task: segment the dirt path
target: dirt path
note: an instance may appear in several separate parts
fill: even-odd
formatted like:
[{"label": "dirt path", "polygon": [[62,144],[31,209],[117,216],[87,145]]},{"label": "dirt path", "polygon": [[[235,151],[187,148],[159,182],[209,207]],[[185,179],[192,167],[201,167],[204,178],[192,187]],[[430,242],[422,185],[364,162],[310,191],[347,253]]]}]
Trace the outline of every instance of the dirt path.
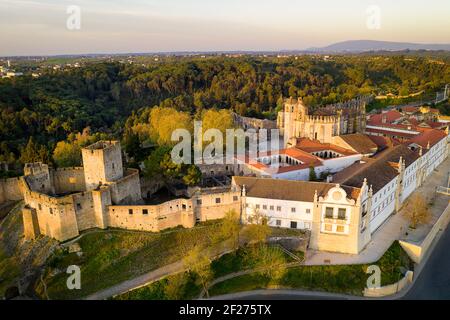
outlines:
[{"label": "dirt path", "polygon": [[[104,300],[142,287],[171,275],[177,274],[186,270],[183,260],[180,260],[170,264],[159,268],[132,279],[128,280],[85,297],[86,300]],[[215,259],[232,251],[226,247],[229,247],[225,245],[217,248],[211,252],[205,253],[208,254],[211,260]]]}]

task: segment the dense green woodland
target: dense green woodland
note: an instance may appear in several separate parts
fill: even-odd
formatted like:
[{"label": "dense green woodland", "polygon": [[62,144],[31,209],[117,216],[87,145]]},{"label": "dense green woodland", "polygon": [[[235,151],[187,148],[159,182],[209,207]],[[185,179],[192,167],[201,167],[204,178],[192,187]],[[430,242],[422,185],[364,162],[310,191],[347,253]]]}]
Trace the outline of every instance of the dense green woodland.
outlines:
[{"label": "dense green woodland", "polygon": [[[196,117],[207,109],[229,109],[243,115],[274,118],[282,102],[281,97],[300,96],[310,105],[326,104],[353,98],[359,95],[390,93],[404,95],[424,90],[429,93],[442,89],[445,83],[450,83],[450,71],[448,60],[438,60],[425,57],[383,56],[335,56],[329,62],[320,57],[302,56],[296,58],[248,57],[237,58],[211,57],[172,58],[156,62],[142,63],[97,62],[62,71],[46,71],[39,78],[23,77],[0,80],[0,161],[19,164],[32,160],[52,161],[52,155],[58,141],[67,141],[72,144],[77,138],[73,136],[89,126],[91,136],[85,142],[107,137],[123,138],[130,126],[148,120],[149,108],[156,106],[174,108]],[[136,138],[128,137],[124,143],[137,144]],[[94,135],[100,131],[103,135]]]}]

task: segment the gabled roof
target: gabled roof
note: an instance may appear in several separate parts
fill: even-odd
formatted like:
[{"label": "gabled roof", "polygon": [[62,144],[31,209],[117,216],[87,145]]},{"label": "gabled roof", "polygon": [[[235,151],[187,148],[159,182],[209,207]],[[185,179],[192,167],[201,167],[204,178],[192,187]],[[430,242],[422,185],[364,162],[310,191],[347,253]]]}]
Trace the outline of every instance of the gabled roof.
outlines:
[{"label": "gabled roof", "polygon": [[370,133],[374,133],[379,134],[388,135],[405,138],[406,139],[410,139],[418,135],[417,132],[411,131],[411,133],[410,133],[399,131],[390,130],[386,128],[366,128],[366,132]]},{"label": "gabled roof", "polygon": [[301,162],[300,164],[293,164],[282,166],[271,166],[258,161],[256,161],[256,157],[251,158],[249,155],[244,156],[242,155],[236,157],[236,159],[254,168],[264,172],[268,174],[273,174],[284,173],[298,170],[307,169],[311,167],[316,167],[322,165],[322,161],[317,157],[307,152],[294,147],[290,148],[259,153],[258,158],[260,158],[277,155],[284,156],[288,156]]},{"label": "gabled roof", "polygon": [[411,150],[406,145],[399,145],[392,148],[389,148],[383,151],[373,158],[363,160],[341,171],[334,176],[334,182],[355,187],[361,187],[364,180],[366,177],[368,185],[372,185],[374,193],[381,189],[398,175],[398,171],[393,164],[398,163],[401,156],[405,163],[406,168],[419,158],[419,154]]},{"label": "gabled roof", "polygon": [[[337,185],[333,183],[319,182],[300,181],[276,179],[249,177],[234,176],[233,180],[235,184],[241,186],[245,185],[246,191],[246,195],[250,197],[269,199],[273,199],[293,201],[313,202],[315,192],[317,189],[318,196],[325,196],[330,189]],[[358,197],[360,192],[360,188],[345,186],[341,186],[347,194],[348,198],[356,200]]]},{"label": "gabled roof", "polygon": [[369,136],[363,134],[357,133],[353,134],[342,135],[339,137],[343,140],[355,150],[359,153],[362,154],[367,154],[374,153],[377,151],[378,147],[369,137]]},{"label": "gabled roof", "polygon": [[309,153],[313,152],[328,151],[330,150],[343,155],[346,156],[353,155],[357,154],[357,153],[351,150],[343,148],[339,146],[329,143],[321,143],[321,142],[317,140],[313,140],[306,138],[299,138],[297,139],[296,148],[297,148]]},{"label": "gabled roof", "polygon": [[421,107],[418,106],[404,106],[400,108],[402,112],[408,113],[412,113],[419,112],[419,108]]},{"label": "gabled roof", "polygon": [[434,129],[430,130],[428,130],[423,132],[419,135],[411,139],[408,143],[410,144],[414,143],[423,147],[423,148],[427,148],[428,144],[430,144],[430,148],[431,147],[446,137],[447,135],[445,131]]},{"label": "gabled roof", "polygon": [[390,111],[379,113],[381,114],[376,114],[371,116],[368,122],[369,125],[379,125],[383,123],[383,118],[387,119],[386,120],[386,123],[391,123],[401,118],[402,114],[396,110],[388,110]]},{"label": "gabled roof", "polygon": [[380,150],[380,151],[386,148],[395,146],[401,144],[399,141],[390,137],[378,136],[372,135],[368,135],[369,139],[378,146],[378,150]]}]

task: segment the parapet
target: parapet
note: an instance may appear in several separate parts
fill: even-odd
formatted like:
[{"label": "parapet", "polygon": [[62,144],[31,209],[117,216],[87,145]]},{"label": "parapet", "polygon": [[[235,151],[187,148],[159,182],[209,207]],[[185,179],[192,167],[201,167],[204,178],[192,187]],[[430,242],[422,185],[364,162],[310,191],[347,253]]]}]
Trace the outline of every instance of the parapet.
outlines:
[{"label": "parapet", "polygon": [[96,142],[88,146],[83,148],[83,149],[92,150],[90,151],[99,150],[105,150],[114,147],[120,147],[120,142],[115,140],[109,141],[102,140],[97,142]]},{"label": "parapet", "polygon": [[41,162],[36,162],[34,163],[26,163],[24,167],[24,175],[26,176],[31,175],[35,175],[46,172],[47,173],[49,172],[49,168],[48,165]]}]

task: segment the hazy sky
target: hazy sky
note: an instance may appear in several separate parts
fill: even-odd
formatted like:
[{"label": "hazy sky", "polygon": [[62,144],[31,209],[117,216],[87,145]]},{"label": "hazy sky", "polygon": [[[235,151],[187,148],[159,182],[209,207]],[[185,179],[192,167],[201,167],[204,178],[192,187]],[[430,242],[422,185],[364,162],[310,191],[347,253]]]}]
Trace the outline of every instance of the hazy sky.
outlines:
[{"label": "hazy sky", "polygon": [[[365,39],[427,43],[450,43],[450,0],[264,0],[33,0],[0,0],[0,55],[30,55],[45,54],[172,51],[251,50],[303,49],[313,46],[321,46],[344,40]],[[81,10],[81,30],[69,30],[66,25],[69,15],[66,11],[69,5],[78,5]],[[367,23],[370,13],[366,11],[373,4],[380,8],[380,29],[368,28]]]}]

